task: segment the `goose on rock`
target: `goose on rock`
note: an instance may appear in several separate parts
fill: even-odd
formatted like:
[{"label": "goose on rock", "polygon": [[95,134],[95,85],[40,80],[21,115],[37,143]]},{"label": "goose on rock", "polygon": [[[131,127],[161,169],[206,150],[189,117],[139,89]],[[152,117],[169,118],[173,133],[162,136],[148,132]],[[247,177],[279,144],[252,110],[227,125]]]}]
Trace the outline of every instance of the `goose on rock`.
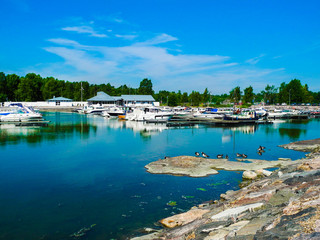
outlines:
[{"label": "goose on rock", "polygon": [[202,156],[205,158],[209,158],[209,156],[203,152],[201,152]]}]

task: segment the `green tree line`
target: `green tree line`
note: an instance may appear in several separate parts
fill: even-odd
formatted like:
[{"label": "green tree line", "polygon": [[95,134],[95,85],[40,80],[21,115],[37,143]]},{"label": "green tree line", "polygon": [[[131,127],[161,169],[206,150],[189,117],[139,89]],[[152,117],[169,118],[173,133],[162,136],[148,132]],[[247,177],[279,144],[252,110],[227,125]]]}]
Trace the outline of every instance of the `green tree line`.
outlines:
[{"label": "green tree line", "polygon": [[314,92],[310,91],[307,84],[302,85],[299,79],[292,79],[288,84],[284,82],[278,87],[272,85],[268,85],[261,91],[255,94],[252,86],[247,87],[242,91],[239,86],[235,87],[227,94],[214,95],[209,92],[207,88],[201,93],[197,91],[192,91],[191,93],[176,91],[178,92],[162,90],[156,93],[154,91],[152,81],[146,78],[141,81],[138,88],[133,88],[126,85],[122,85],[118,87],[113,86],[109,83],[104,84],[91,84],[86,81],[78,82],[71,82],[57,79],[53,77],[42,77],[34,73],[29,73],[24,76],[19,76],[15,74],[6,74],[0,71],[0,102],[9,101],[45,101],[54,97],[62,96],[77,101],[81,101],[81,91],[83,101],[95,96],[99,91],[103,91],[111,96],[130,95],[136,94],[141,95],[152,95],[155,99],[163,105],[176,106],[220,106],[229,102],[230,104],[242,102],[247,105],[262,101],[268,104],[285,103],[289,104],[310,103],[320,104],[320,92]]},{"label": "green tree line", "polygon": [[0,102],[9,101],[45,101],[52,98],[62,96],[77,101],[81,101],[81,86],[82,88],[82,98],[84,101],[96,95],[98,91],[103,91],[111,96],[115,96],[135,94],[149,95],[153,94],[152,83],[150,79],[143,79],[140,83],[139,88],[131,88],[126,85],[122,85],[117,88],[113,86],[109,83],[105,84],[90,84],[86,81],[78,82],[72,82],[60,80],[50,77],[44,78],[34,73],[29,73],[22,77],[15,74],[5,74],[0,71]]}]

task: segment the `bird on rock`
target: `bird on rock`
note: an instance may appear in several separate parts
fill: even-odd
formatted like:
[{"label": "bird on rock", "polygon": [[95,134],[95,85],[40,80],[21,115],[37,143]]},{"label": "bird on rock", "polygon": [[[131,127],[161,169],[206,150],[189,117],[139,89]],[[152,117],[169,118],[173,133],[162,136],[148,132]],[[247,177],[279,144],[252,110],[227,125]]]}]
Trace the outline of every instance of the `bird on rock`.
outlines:
[{"label": "bird on rock", "polygon": [[202,156],[205,158],[209,158],[209,156],[203,152],[201,152]]}]

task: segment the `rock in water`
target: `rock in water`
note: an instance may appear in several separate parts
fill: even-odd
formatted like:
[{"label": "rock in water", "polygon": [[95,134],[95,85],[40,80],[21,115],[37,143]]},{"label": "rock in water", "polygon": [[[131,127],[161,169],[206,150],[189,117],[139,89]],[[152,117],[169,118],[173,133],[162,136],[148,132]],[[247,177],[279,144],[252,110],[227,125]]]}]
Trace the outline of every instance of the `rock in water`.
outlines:
[{"label": "rock in water", "polygon": [[209,212],[209,210],[197,209],[198,208],[190,210],[187,212],[183,213],[166,218],[161,220],[160,223],[164,225],[165,227],[172,228],[179,226],[184,225],[202,217],[205,213]]},{"label": "rock in water", "polygon": [[242,177],[243,179],[247,179],[252,180],[256,179],[258,175],[254,172],[252,171],[244,171]]}]

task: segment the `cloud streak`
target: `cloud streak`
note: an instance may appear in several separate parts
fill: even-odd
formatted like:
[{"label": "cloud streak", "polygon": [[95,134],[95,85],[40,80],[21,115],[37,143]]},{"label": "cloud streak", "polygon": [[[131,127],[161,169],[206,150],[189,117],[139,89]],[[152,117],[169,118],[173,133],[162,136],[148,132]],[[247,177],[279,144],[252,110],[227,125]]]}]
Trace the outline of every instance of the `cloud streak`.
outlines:
[{"label": "cloud streak", "polygon": [[[285,69],[260,69],[254,66],[264,55],[260,56],[244,63],[250,63],[250,65],[233,62],[230,56],[195,54],[184,54],[177,51],[172,52],[166,46],[179,39],[164,33],[143,41],[136,41],[129,45],[117,46],[114,47],[108,46],[84,45],[71,39],[57,38],[47,40],[53,45],[44,48],[45,51],[57,55],[63,60],[60,64],[54,63],[50,65],[42,66],[42,71],[46,71],[46,75],[51,74],[61,79],[76,81],[82,80],[94,83],[104,83],[109,82],[117,86],[124,84],[137,87],[140,80],[146,77],[151,78],[154,84],[156,90],[164,89],[176,91],[178,90],[187,91],[195,90],[202,91],[207,86],[212,93],[225,93],[237,85],[245,87],[253,85],[264,87],[266,78],[280,73]],[[132,41],[137,39],[131,38]]]},{"label": "cloud streak", "polygon": [[100,38],[104,38],[109,37],[105,34],[101,34],[97,32],[90,26],[75,26],[71,27],[66,27],[62,28],[63,31],[67,31],[79,33],[84,34],[82,33],[89,34],[89,36],[94,37]]},{"label": "cloud streak", "polygon": [[257,64],[265,55],[266,54],[260,54],[262,55],[246,60],[245,62],[253,65]]}]

